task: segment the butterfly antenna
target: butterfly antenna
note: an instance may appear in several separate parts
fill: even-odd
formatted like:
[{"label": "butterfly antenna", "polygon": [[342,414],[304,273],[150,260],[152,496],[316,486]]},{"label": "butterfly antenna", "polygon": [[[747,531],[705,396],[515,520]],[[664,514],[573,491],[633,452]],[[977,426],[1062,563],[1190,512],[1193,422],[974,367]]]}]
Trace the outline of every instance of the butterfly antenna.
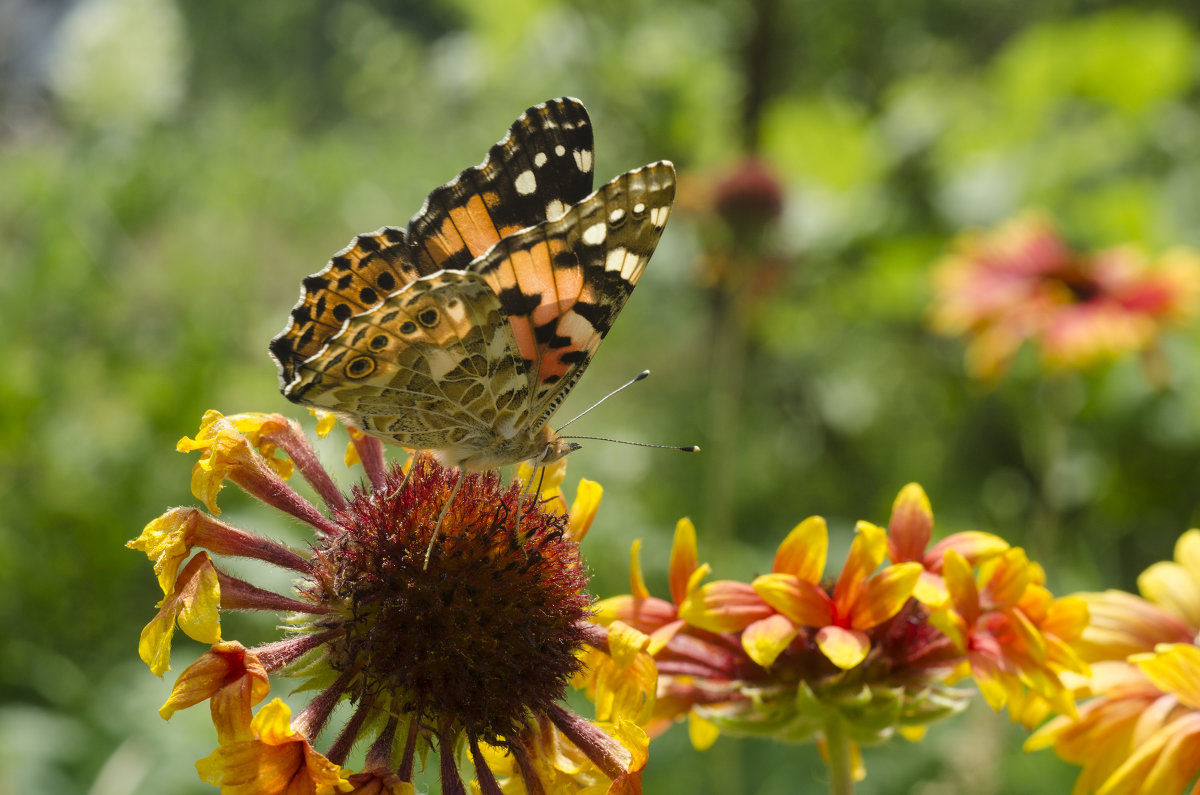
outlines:
[{"label": "butterfly antenna", "polygon": [[[649,376],[650,372],[648,369],[642,371],[632,379],[621,386],[615,389],[594,403],[586,409],[559,427],[556,432],[560,432],[568,426],[585,415],[616,394],[637,382],[642,380]],[[573,437],[576,438],[590,438],[588,437]]]},{"label": "butterfly antenna", "polygon": [[585,436],[580,436],[572,435],[560,437],[564,439],[577,439],[603,441],[634,446],[638,446],[652,448],[677,450],[683,452],[699,452],[701,448],[697,445],[677,446],[673,445],[655,444],[614,439],[605,437]]}]

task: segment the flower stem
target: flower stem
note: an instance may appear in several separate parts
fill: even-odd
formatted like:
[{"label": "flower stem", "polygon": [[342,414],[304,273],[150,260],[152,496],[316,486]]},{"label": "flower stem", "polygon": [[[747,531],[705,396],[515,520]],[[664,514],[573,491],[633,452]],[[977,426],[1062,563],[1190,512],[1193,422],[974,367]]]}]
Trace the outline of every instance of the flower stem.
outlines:
[{"label": "flower stem", "polygon": [[838,715],[832,715],[826,722],[823,729],[826,743],[827,765],[830,775],[830,795],[854,795],[854,770],[851,741],[844,722]]}]

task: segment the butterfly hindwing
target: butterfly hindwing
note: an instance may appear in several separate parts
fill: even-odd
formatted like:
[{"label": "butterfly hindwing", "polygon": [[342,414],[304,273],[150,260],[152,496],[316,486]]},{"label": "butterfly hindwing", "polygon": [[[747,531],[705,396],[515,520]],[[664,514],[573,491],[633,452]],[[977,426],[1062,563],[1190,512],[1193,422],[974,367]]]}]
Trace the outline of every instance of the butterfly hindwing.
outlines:
[{"label": "butterfly hindwing", "polygon": [[390,296],[381,309],[351,318],[343,331],[329,340],[324,355],[301,367],[295,397],[307,404],[352,415],[363,431],[411,448],[444,448],[474,438],[487,437],[493,428],[503,431],[527,424],[528,380],[523,360],[517,355],[506,316],[491,288],[476,274],[448,270],[418,280]]},{"label": "butterfly hindwing", "polygon": [[532,430],[537,430],[553,413],[585,369],[642,274],[667,221],[675,192],[675,171],[669,162],[659,162],[621,175],[573,207],[561,217],[507,237],[469,267],[492,287],[509,317],[515,340],[530,373]]}]

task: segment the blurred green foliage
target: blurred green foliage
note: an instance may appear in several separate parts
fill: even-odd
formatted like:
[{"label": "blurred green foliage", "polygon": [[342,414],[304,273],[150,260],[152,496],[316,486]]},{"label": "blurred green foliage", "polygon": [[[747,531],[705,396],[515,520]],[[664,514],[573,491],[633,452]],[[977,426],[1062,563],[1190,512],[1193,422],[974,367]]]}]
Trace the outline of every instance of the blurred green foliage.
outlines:
[{"label": "blurred green foliage", "polygon": [[[856,517],[882,521],[900,485],[918,479],[931,494],[940,532],[975,528],[1000,532],[1046,564],[1054,591],[1125,587],[1200,517],[1200,372],[1194,326],[1163,341],[1169,379],[1154,384],[1133,358],[1089,374],[1044,377],[1028,356],[994,389],[966,381],[960,341],[933,337],[925,326],[929,267],[960,228],[996,223],[1029,206],[1045,208],[1080,246],[1200,244],[1200,114],[1196,109],[1200,7],[1190,0],[1122,5],[1098,0],[853,2],[580,2],[576,0],[243,3],[101,0],[43,5],[10,3],[0,53],[0,450],[0,678],[0,792],[203,792],[189,764],[213,743],[205,715],[180,714],[164,732],[153,711],[169,690],[136,662],[136,639],[158,596],[148,565],[121,545],[170,504],[193,504],[187,489],[191,460],[171,450],[207,409],[300,412],[278,395],[265,343],[282,327],[300,281],[357,233],[407,220],[430,189],[476,161],[524,107],[562,93],[582,97],[594,116],[600,181],[655,158],[674,159],[688,188],[713,182],[754,142],[788,189],[783,219],[765,244],[780,267],[774,285],[722,320],[704,266],[713,217],[681,207],[636,295],[566,410],[581,408],[644,366],[656,377],[591,414],[579,432],[710,448],[694,457],[593,443],[572,457],[570,474],[604,482],[606,499],[585,548],[600,596],[625,591],[629,542],[641,536],[652,590],[664,594],[666,554],[675,518],[692,515],[717,576],[745,577],[769,567],[774,544],[803,516],[826,514],[844,552]],[[922,742],[868,750],[866,792],[1065,793],[1074,772],[1045,752],[1028,758],[1018,750],[1023,734],[983,708]],[[825,786],[817,752],[725,739],[698,757],[679,729],[653,745],[646,792],[786,793]],[[230,521],[302,543],[304,537],[227,489],[221,502]],[[715,382],[710,353],[732,334],[740,374]],[[715,395],[737,411],[714,429]],[[194,655],[181,640],[175,670]]]}]

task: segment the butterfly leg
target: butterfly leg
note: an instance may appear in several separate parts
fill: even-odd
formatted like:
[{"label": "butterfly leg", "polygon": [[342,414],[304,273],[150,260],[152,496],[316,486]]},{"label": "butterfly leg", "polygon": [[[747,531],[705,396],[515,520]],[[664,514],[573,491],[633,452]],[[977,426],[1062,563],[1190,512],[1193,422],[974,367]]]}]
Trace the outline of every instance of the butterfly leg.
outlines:
[{"label": "butterfly leg", "polygon": [[428,565],[434,544],[439,533],[441,525],[445,518],[451,506],[463,479],[463,473],[459,469],[457,478],[449,496],[444,505],[437,522],[432,535],[424,557],[424,561],[423,570],[427,570]]}]

